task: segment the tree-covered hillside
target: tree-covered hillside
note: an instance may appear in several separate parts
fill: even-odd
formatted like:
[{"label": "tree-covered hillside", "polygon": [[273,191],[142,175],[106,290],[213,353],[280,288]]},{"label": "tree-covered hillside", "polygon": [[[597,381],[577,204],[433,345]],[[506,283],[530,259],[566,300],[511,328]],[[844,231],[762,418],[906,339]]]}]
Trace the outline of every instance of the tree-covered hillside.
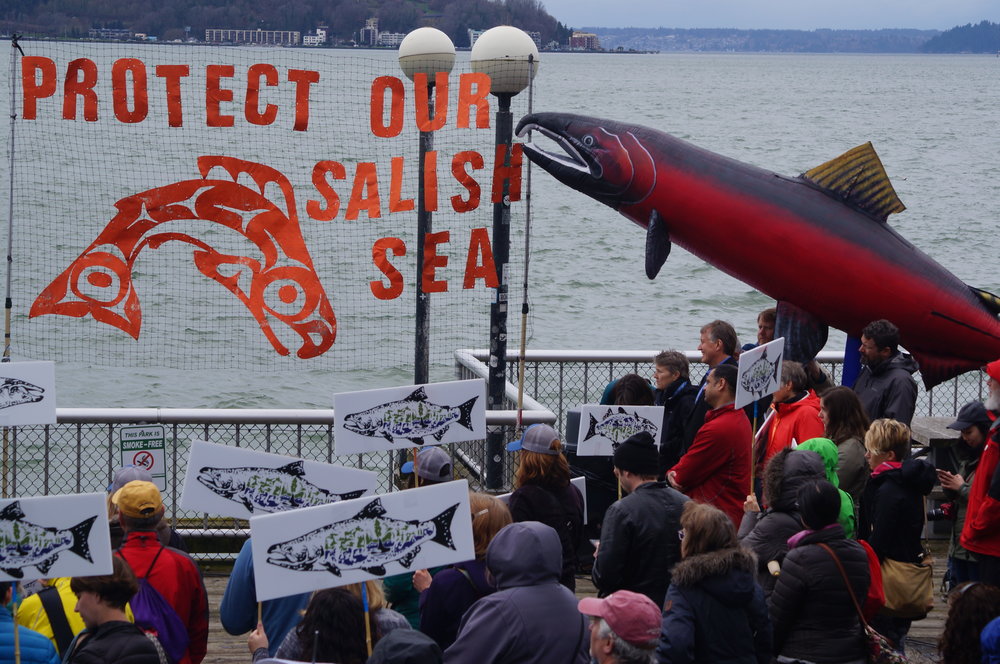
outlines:
[{"label": "tree-covered hillside", "polygon": [[928,41],[923,48],[923,52],[934,53],[1000,53],[1000,24],[994,23],[985,20],[977,24],[969,24],[953,28]]},{"label": "tree-covered hillside", "polygon": [[91,28],[122,28],[155,36],[161,40],[185,39],[189,27],[191,37],[203,38],[205,28],[270,29],[308,31],[320,24],[329,25],[331,37],[349,40],[358,32],[368,17],[379,17],[379,30],[404,33],[423,25],[432,25],[445,31],[458,46],[468,45],[466,29],[481,29],[506,24],[541,33],[543,43],[554,40],[565,44],[570,31],[549,14],[539,0],[284,0],[277,2],[270,0],[3,0],[0,4],[0,32],[59,37],[86,37]]}]

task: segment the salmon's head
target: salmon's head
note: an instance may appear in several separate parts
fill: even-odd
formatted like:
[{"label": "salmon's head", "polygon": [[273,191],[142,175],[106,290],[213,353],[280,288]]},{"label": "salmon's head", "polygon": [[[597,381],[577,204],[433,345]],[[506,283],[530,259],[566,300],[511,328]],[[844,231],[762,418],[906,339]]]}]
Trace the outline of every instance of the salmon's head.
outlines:
[{"label": "salmon's head", "polygon": [[343,427],[347,430],[365,436],[375,436],[379,430],[382,423],[380,418],[377,416],[376,409],[371,409],[366,411],[349,414],[345,417]]},{"label": "salmon's head", "polygon": [[533,113],[522,118],[517,127],[517,136],[525,136],[534,131],[553,141],[563,150],[562,154],[541,149],[530,143],[523,144],[523,149],[528,158],[561,182],[617,210],[623,207],[640,203],[652,192],[656,179],[656,164],[650,152],[643,143],[640,128],[609,120],[562,113]]},{"label": "salmon's head", "polygon": [[310,570],[322,554],[322,550],[312,546],[306,538],[301,537],[285,542],[277,543],[268,548],[267,563],[293,570]]},{"label": "salmon's head", "polygon": [[2,379],[0,383],[0,409],[23,404],[40,402],[44,397],[44,389],[35,385],[19,379],[7,377]]},{"label": "salmon's head", "polygon": [[242,483],[237,477],[234,471],[230,469],[224,468],[204,467],[200,469],[199,474],[196,479],[203,485],[215,493],[226,497],[230,497],[239,491],[242,487]]}]

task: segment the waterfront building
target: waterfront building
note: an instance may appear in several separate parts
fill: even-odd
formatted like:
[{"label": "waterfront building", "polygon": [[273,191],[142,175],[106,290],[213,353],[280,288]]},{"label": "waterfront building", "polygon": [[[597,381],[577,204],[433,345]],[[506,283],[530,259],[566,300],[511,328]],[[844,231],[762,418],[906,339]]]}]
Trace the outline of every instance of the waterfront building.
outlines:
[{"label": "waterfront building", "polygon": [[324,46],[327,44],[328,34],[328,26],[320,25],[316,29],[303,35],[302,42],[303,46]]},{"label": "waterfront building", "polygon": [[569,42],[571,50],[598,51],[602,50],[599,39],[596,34],[574,31],[571,36]]},{"label": "waterfront building", "polygon": [[205,42],[212,43],[247,44],[293,46],[299,45],[301,41],[301,33],[296,31],[264,30],[259,28],[250,30],[238,29],[205,29]]}]

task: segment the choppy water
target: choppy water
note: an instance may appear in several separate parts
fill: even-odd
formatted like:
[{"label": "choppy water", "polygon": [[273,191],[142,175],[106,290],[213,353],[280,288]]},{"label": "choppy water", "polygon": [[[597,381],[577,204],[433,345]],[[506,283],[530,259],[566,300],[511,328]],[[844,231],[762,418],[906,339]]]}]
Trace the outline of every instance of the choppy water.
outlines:
[{"label": "choppy water", "polygon": [[[568,111],[650,125],[717,152],[776,172],[795,175],[866,141],[872,140],[907,211],[889,219],[902,235],[971,285],[1000,292],[994,249],[1000,209],[1000,133],[996,129],[1000,59],[985,56],[668,54],[648,55],[543,54],[533,99],[535,111]],[[643,276],[644,233],[612,210],[561,185],[536,168],[532,177],[529,348],[612,349],[694,348],[701,324],[716,317],[728,319],[748,338],[753,336],[755,315],[772,301],[676,247],[655,283]],[[410,352],[412,337],[403,332],[380,339],[386,357],[338,365],[255,367],[191,370],[157,368],[107,369],[77,361],[59,364],[60,406],[328,407],[332,391],[406,383],[411,379]],[[483,319],[436,336],[434,379],[451,377],[448,353],[454,347],[485,347],[486,292],[475,296]],[[180,344],[166,336],[167,352],[221,352],[213,339],[193,335]],[[395,74],[394,54],[367,54],[385,61],[386,73]],[[384,312],[388,318],[408,317],[409,304]],[[513,299],[520,300],[520,267],[514,267]],[[322,54],[324,58],[355,57],[337,51]],[[839,350],[843,336],[834,334],[830,348]],[[524,223],[523,207],[515,211],[515,225]],[[353,343],[345,335],[342,353],[349,353]],[[3,71],[4,107],[9,80]],[[515,314],[511,317],[512,337],[518,328]],[[87,338],[71,340],[86,347]],[[52,345],[69,342],[53,337]],[[6,156],[0,173],[6,177]]]}]

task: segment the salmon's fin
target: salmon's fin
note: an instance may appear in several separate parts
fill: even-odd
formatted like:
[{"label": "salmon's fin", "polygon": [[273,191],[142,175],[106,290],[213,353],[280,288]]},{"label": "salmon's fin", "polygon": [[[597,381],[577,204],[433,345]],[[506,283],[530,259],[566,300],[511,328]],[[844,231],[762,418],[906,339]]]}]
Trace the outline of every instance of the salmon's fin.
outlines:
[{"label": "salmon's fin", "polygon": [[840,199],[864,211],[880,222],[885,222],[889,214],[905,211],[905,206],[899,199],[872,144],[868,142],[848,151],[836,158],[809,170],[802,174],[803,179]]},{"label": "salmon's fin", "polygon": [[969,286],[970,289],[983,305],[988,310],[994,315],[1000,315],[1000,297],[985,290]]},{"label": "salmon's fin", "polygon": [[784,359],[805,364],[813,360],[827,342],[829,329],[825,323],[812,314],[785,301],[778,301],[776,309],[775,338],[785,337]]}]

